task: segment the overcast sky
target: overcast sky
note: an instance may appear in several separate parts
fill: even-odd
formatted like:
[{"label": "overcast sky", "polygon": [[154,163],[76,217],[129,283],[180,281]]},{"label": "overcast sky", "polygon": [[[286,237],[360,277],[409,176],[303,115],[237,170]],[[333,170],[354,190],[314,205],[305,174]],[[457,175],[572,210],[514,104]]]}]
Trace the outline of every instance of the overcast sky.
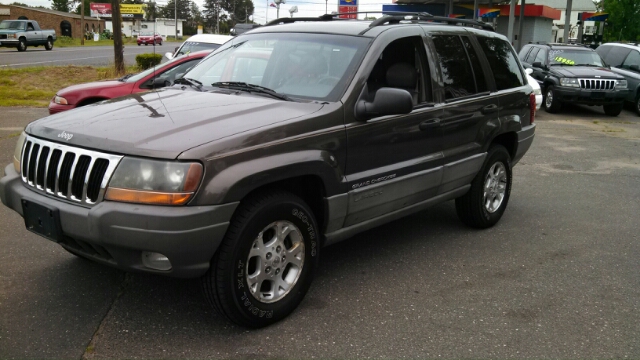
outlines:
[{"label": "overcast sky", "polygon": [[[325,5],[328,9],[328,12],[337,11],[338,0],[330,0],[326,3],[322,0],[288,0],[280,6],[280,17],[288,17],[290,8],[294,6],[298,6],[298,12],[293,16],[318,16],[325,13]],[[257,23],[265,23],[265,19],[272,20],[276,18],[276,8],[272,7],[268,7],[267,1],[270,3],[274,0],[253,0],[255,9],[254,14],[254,21]],[[359,11],[382,11],[382,4],[391,4],[391,0],[360,0]],[[33,6],[41,6],[50,7],[50,1],[46,0],[0,0],[0,3],[6,4],[17,1]],[[204,0],[194,0],[202,11]],[[155,0],[160,5],[165,5],[168,0]],[[110,2],[97,0],[96,2]],[[265,10],[268,9],[268,15]]]}]

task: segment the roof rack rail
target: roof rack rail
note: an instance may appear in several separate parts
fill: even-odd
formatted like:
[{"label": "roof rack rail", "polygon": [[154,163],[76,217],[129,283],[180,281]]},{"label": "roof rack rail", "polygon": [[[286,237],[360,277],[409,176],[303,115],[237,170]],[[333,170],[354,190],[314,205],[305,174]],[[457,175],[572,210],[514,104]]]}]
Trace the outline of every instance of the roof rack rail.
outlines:
[{"label": "roof rack rail", "polygon": [[370,24],[370,28],[386,24],[394,24],[403,21],[435,22],[455,25],[468,26],[491,31],[495,31],[492,25],[476,20],[451,18],[439,16],[435,16],[429,13],[423,12],[418,13],[414,12],[382,12],[385,16],[375,20]]},{"label": "roof rack rail", "polygon": [[[380,13],[384,15],[380,18],[372,21],[368,28],[371,28],[386,24],[396,24],[402,21],[431,22],[446,23],[446,24],[468,26],[491,31],[496,31],[490,24],[479,21],[467,19],[460,19],[436,16],[426,12],[406,12],[384,11],[379,12],[371,11],[365,12],[353,12],[329,14],[325,14],[318,17],[299,17],[293,18],[289,17],[276,19],[269,22],[264,26],[269,26],[281,24],[287,24],[297,22],[319,21],[352,20],[338,17],[342,15],[350,15]],[[368,29],[360,34],[364,34]]]}]

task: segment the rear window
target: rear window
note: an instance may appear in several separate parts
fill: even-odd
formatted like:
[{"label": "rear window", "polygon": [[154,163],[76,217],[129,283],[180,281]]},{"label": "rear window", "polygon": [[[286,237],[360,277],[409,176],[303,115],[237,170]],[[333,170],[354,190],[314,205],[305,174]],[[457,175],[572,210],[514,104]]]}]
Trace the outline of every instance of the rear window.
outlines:
[{"label": "rear window", "polygon": [[438,58],[438,62],[442,75],[444,88],[445,100],[468,96],[477,93],[474,75],[468,59],[467,54],[459,36],[451,35],[433,35],[433,40]]},{"label": "rear window", "polygon": [[518,87],[524,84],[522,71],[515,54],[510,44],[503,40],[496,38],[478,37],[478,40],[488,60],[495,79],[497,90],[503,90]]}]

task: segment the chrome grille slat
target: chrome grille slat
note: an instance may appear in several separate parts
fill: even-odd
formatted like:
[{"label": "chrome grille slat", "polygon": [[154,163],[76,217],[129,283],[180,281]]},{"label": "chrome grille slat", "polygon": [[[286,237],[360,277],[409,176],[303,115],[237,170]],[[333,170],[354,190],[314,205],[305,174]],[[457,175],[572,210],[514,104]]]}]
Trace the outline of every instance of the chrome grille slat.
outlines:
[{"label": "chrome grille slat", "polygon": [[615,89],[615,80],[605,79],[578,79],[579,85],[580,83],[580,88],[584,89],[593,90],[607,90],[611,91]]},{"label": "chrome grille slat", "polygon": [[27,136],[21,157],[23,162],[21,178],[25,186],[36,192],[73,203],[90,207],[98,203],[103,199],[107,184],[122,156],[84,149]]}]

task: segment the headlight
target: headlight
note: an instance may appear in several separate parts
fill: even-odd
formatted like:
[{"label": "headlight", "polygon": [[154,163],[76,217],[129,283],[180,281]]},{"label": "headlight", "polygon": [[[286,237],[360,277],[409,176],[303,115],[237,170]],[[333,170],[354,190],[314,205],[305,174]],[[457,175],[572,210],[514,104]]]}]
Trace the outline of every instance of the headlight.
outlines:
[{"label": "headlight", "polygon": [[66,98],[59,96],[56,95],[54,98],[54,103],[62,105],[68,105],[68,102]]},{"label": "headlight", "polygon": [[23,131],[20,135],[18,139],[18,141],[15,148],[13,160],[14,168],[18,174],[21,172],[21,159],[22,151],[25,141],[26,137],[26,133]]},{"label": "headlight", "polygon": [[615,88],[626,89],[628,84],[626,79],[624,80],[616,80]]},{"label": "headlight", "polygon": [[17,38],[16,34],[9,34],[8,33],[7,38],[13,38],[13,39]]},{"label": "headlight", "polygon": [[183,205],[189,201],[197,189],[201,181],[204,169],[200,163],[188,162],[161,161],[124,157],[117,167],[105,193],[106,200],[136,203],[167,205]]},{"label": "headlight", "polygon": [[572,87],[580,87],[578,80],[579,79],[571,78],[561,78],[560,80],[560,84],[561,86]]}]

